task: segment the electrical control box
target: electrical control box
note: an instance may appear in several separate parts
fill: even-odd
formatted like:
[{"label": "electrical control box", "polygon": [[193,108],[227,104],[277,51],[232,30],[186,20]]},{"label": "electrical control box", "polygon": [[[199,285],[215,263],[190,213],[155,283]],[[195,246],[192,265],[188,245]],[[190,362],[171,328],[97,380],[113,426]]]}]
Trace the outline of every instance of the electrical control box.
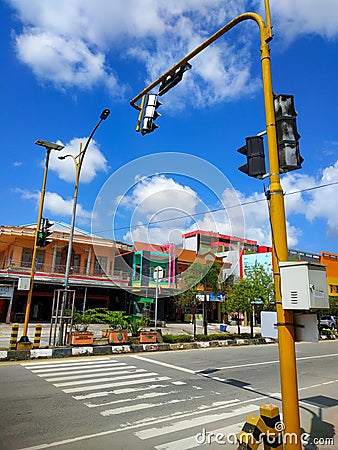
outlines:
[{"label": "electrical control box", "polygon": [[326,273],[326,266],[321,264],[304,261],[294,261],[290,262],[279,262],[281,281],[281,285],[282,303],[283,309],[298,310],[325,309],[329,307],[327,282]]}]

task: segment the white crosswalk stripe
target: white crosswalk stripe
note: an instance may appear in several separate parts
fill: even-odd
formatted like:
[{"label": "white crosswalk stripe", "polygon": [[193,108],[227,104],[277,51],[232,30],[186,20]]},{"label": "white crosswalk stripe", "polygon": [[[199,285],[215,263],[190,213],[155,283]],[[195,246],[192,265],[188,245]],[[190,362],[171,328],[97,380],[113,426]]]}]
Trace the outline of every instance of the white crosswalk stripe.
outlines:
[{"label": "white crosswalk stripe", "polygon": [[210,392],[206,393],[195,378],[190,386],[184,381],[173,379],[167,375],[168,369],[164,365],[160,373],[138,366],[133,358],[133,365],[119,359],[99,358],[94,360],[86,359],[79,361],[58,361],[21,364],[29,371],[60,390],[65,394],[69,394],[73,400],[82,402],[84,406],[99,414],[108,426],[114,425],[110,433],[131,432],[134,438],[145,443],[145,447],[160,450],[187,450],[201,446],[195,436],[210,424],[211,433],[220,434],[232,429],[239,433],[241,423],[234,424],[227,428],[220,428],[222,421],[231,423],[232,419],[260,409],[258,405],[250,403],[241,405],[239,399],[221,400],[217,392],[212,396]]}]

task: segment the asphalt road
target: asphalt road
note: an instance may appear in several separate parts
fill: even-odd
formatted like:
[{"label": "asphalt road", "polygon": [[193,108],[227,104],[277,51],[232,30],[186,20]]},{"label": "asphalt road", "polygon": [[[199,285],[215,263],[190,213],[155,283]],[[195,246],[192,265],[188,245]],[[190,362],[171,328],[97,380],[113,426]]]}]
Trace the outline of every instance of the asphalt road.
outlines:
[{"label": "asphalt road", "polygon": [[[55,360],[43,360],[0,364],[1,401],[0,406],[0,449],[5,450],[59,448],[63,450],[92,449],[98,450],[107,449],[129,450],[134,449],[180,450],[194,448],[204,442],[207,449],[237,448],[230,444],[250,414],[259,414],[260,405],[269,403],[280,407],[278,350],[276,345],[263,345],[242,347],[205,349],[184,351]],[[321,439],[317,445],[307,446],[308,449],[338,449],[338,437],[334,436],[338,428],[338,341],[325,341],[317,343],[297,343],[297,358],[301,419],[301,424],[304,432]],[[219,432],[218,443],[214,438]]]}]

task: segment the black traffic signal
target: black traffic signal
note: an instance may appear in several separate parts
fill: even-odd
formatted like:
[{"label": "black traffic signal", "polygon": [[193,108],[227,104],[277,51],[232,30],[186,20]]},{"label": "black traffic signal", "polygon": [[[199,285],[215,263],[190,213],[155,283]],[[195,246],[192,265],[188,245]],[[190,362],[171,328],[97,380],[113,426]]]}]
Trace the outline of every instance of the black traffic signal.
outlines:
[{"label": "black traffic signal", "polygon": [[52,233],[52,232],[47,230],[54,224],[48,221],[50,220],[42,218],[42,225],[41,230],[39,230],[37,237],[37,241],[36,246],[41,248],[46,246],[50,244],[52,241],[47,239]]},{"label": "black traffic signal", "polygon": [[247,163],[244,165],[237,168],[244,173],[252,177],[258,178],[262,178],[266,174],[265,159],[263,138],[260,136],[254,136],[252,137],[246,137],[246,145],[237,150],[240,154],[246,155],[247,159]]},{"label": "black traffic signal", "polygon": [[184,72],[191,69],[192,65],[188,62],[187,62],[180,67],[172,74],[168,75],[162,82],[160,86],[158,95],[161,96],[168,92],[170,89],[176,85],[182,80]]},{"label": "black traffic signal", "polygon": [[300,136],[297,130],[296,118],[297,114],[294,104],[294,99],[293,95],[275,94],[274,97],[274,105],[276,124],[277,141],[280,172],[283,173],[295,170],[300,169],[301,165],[304,160],[301,156],[299,150],[299,145],[298,141]]},{"label": "black traffic signal", "polygon": [[158,100],[157,94],[148,94],[147,97],[146,104],[144,112],[142,125],[141,132],[142,135],[150,133],[155,130],[159,126],[153,122],[161,115],[157,112],[157,108],[163,104]]}]

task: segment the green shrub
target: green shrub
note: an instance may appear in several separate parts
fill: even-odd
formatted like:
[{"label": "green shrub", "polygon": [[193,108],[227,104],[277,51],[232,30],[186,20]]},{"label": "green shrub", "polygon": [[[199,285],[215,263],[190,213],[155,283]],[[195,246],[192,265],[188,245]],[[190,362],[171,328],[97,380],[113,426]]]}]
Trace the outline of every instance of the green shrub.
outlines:
[{"label": "green shrub", "polygon": [[336,333],[336,330],[330,329],[325,329],[325,328],[321,330],[320,334],[330,336],[334,335],[335,337]]},{"label": "green shrub", "polygon": [[141,330],[142,331],[149,323],[149,319],[141,317],[142,318],[135,318],[129,317],[128,322],[128,328],[132,335],[134,337],[138,336]]},{"label": "green shrub", "polygon": [[234,335],[229,333],[224,333],[220,334],[208,334],[210,335],[198,334],[196,336],[196,340],[199,341],[205,341],[218,340],[222,340],[233,339],[234,337]]},{"label": "green shrub", "polygon": [[182,335],[184,334],[179,335],[163,334],[163,342],[168,343],[176,343],[193,342],[193,336],[189,335]]},{"label": "green shrub", "polygon": [[90,323],[91,323],[91,317],[85,312],[84,314],[76,312],[74,312],[73,317],[73,327],[75,331],[87,331]]},{"label": "green shrub", "polygon": [[103,324],[107,324],[111,330],[118,330],[127,329],[128,325],[127,316],[125,316],[123,311],[114,311],[108,310],[104,308],[92,308],[94,309],[89,309],[84,313],[89,317],[90,323]]}]

